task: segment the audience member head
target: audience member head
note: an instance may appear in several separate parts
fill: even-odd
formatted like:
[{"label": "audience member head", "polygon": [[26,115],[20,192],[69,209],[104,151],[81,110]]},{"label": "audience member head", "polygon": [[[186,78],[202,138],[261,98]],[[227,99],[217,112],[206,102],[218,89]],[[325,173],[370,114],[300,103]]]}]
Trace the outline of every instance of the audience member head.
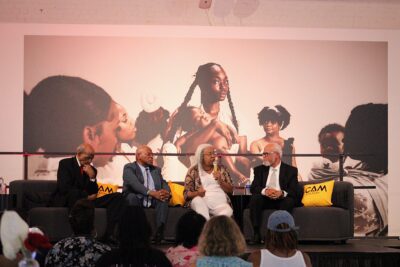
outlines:
[{"label": "audience member head", "polygon": [[154,158],[153,157],[153,153],[150,147],[146,145],[141,145],[137,148],[136,153],[136,158],[137,162],[143,166],[149,166],[153,165]]},{"label": "audience member head", "polygon": [[277,250],[282,251],[290,251],[297,248],[298,243],[296,230],[299,228],[295,226],[294,219],[290,213],[284,210],[277,210],[272,213],[268,218],[267,229],[265,239],[266,248],[271,251]]},{"label": "audience member head", "polygon": [[264,165],[269,166],[276,167],[281,162],[282,154],[282,148],[279,144],[275,143],[269,143],[264,147],[263,154],[263,159]]},{"label": "audience member head", "polygon": [[266,133],[267,134],[272,134],[274,131],[279,132],[279,131],[284,129],[289,125],[290,121],[290,114],[284,107],[280,105],[276,105],[275,107],[269,107],[267,106],[262,109],[258,114],[259,125],[263,126]]},{"label": "audience member head", "polygon": [[[320,144],[320,154],[340,154],[344,153],[343,141],[344,135],[344,126],[334,123],[326,125],[322,128],[318,135],[318,139]],[[337,156],[331,156],[325,155],[327,156],[323,156],[333,162],[337,162],[340,158]]]},{"label": "audience member head", "polygon": [[129,250],[129,248],[133,248],[150,247],[151,227],[147,220],[144,210],[138,206],[129,206],[125,208],[125,209],[120,221],[119,226],[119,235],[120,248]]},{"label": "audience member head", "polygon": [[176,246],[181,245],[189,249],[197,245],[198,241],[200,235],[206,220],[203,216],[192,210],[190,210],[183,215],[179,220],[176,227]]},{"label": "audience member head", "polygon": [[388,104],[376,104],[370,103],[357,106],[353,109],[345,125],[344,149],[346,154],[354,154],[349,156],[354,159],[362,161],[363,165],[362,168],[367,171],[386,174],[388,170]]},{"label": "audience member head", "polygon": [[243,236],[240,229],[232,218],[225,216],[215,216],[210,219],[206,224],[200,236],[199,243],[199,250],[202,255],[209,256],[237,256],[243,253],[246,248],[246,244]]},{"label": "audience member head", "polygon": [[85,199],[80,199],[75,203],[70,212],[69,218],[70,224],[75,236],[89,236],[93,234],[94,226],[95,208],[93,202],[89,200]]}]

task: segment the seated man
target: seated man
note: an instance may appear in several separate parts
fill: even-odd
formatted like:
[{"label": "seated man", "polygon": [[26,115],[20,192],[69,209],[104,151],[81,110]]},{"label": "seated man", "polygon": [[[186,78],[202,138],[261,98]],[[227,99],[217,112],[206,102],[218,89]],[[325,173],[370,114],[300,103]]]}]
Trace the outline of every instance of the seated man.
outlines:
[{"label": "seated man", "polygon": [[160,243],[163,238],[164,225],[165,225],[168,213],[168,204],[170,196],[170,189],[168,185],[161,175],[161,169],[153,165],[153,154],[151,148],[145,145],[137,147],[136,156],[136,161],[132,163],[129,163],[124,166],[123,177],[123,194],[126,198],[128,202],[128,205],[141,206],[147,208],[154,207],[156,211],[156,221],[157,229],[155,239],[156,243]]},{"label": "seated man", "polygon": [[105,195],[99,198],[97,196],[98,188],[96,178],[97,172],[96,168],[91,164],[94,157],[94,150],[92,146],[88,144],[81,144],[77,149],[77,154],[73,157],[64,159],[59,162],[59,167],[57,173],[57,186],[56,190],[53,194],[50,206],[61,207],[68,207],[71,209],[78,200],[83,199],[87,199],[93,201],[96,208],[107,208],[107,228],[106,237],[110,239],[114,239],[113,235],[114,233],[115,227],[122,213],[125,206],[125,200],[120,193],[116,193]]},{"label": "seated man", "polygon": [[251,192],[252,194],[249,206],[250,208],[250,215],[254,231],[253,242],[258,243],[261,241],[259,233],[262,215],[264,209],[274,209],[291,211],[297,202],[297,198],[298,182],[297,177],[298,173],[298,169],[282,162],[281,160],[282,154],[282,149],[280,145],[276,143],[269,143],[264,147],[263,158],[264,164],[254,168],[254,179],[251,185]]}]

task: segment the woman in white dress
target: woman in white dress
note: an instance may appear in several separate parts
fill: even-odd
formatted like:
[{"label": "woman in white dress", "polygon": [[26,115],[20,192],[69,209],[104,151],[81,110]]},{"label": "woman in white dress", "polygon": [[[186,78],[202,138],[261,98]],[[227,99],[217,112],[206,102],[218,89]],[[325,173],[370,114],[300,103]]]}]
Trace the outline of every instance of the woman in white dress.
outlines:
[{"label": "woman in white dress", "polygon": [[188,170],[185,180],[184,196],[186,201],[186,206],[191,208],[203,216],[208,220],[212,214],[212,216],[221,215],[232,216],[233,212],[229,198],[227,194],[231,194],[233,190],[232,180],[226,168],[222,165],[218,163],[218,159],[214,147],[208,144],[201,144],[197,149],[195,155],[195,162]]}]

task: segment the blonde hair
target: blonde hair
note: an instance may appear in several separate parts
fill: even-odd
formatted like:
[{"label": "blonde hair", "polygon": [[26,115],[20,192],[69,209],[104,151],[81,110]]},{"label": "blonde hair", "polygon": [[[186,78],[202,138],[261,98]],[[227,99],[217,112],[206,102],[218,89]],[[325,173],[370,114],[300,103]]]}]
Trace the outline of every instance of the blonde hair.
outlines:
[{"label": "blonde hair", "polygon": [[215,216],[210,219],[206,224],[201,234],[199,241],[199,250],[202,255],[209,256],[236,256],[241,254],[245,252],[246,246],[245,240],[239,228],[235,222],[230,217],[224,216]]}]

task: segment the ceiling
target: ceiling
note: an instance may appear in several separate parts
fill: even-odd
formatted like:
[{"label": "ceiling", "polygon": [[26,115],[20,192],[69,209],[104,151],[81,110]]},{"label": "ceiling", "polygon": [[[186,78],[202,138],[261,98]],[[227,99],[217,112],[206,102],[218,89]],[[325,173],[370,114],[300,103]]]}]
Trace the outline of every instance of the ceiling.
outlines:
[{"label": "ceiling", "polygon": [[393,29],[400,29],[400,0],[205,0],[213,2],[209,9],[199,9],[199,2],[204,0],[67,0],[0,0],[0,23],[39,23],[62,24],[107,24],[130,25],[184,25],[217,26],[273,27],[335,28]]}]

